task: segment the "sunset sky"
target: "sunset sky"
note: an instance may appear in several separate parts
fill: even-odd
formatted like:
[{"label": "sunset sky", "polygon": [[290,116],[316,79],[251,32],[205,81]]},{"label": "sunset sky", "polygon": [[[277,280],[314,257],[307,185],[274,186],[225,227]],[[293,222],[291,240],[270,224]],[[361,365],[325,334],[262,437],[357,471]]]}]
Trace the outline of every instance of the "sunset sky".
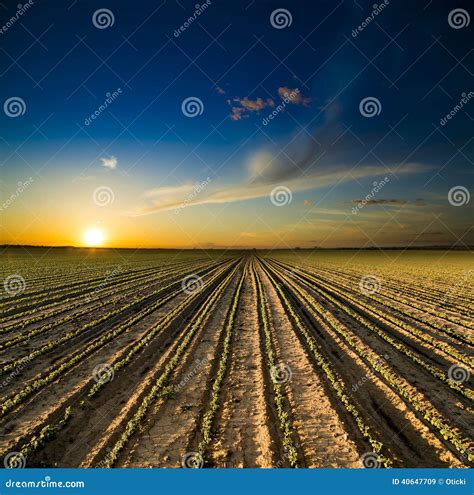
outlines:
[{"label": "sunset sky", "polygon": [[[206,5],[193,1],[65,1],[33,4],[5,30],[5,24],[19,9],[15,3],[0,5],[0,78],[1,82],[0,135],[0,243],[47,245],[100,245],[114,247],[314,247],[472,244],[472,204],[465,195],[472,192],[474,144],[474,83],[473,21],[464,27],[452,26],[451,10],[458,7],[474,16],[472,2],[419,1],[388,2],[365,27],[358,28],[374,10],[374,1],[209,1]],[[6,101],[19,97],[25,105],[18,116],[11,116]],[[367,98],[376,102],[374,115],[364,116],[374,108],[360,103]],[[445,122],[441,122],[463,99],[468,101]],[[95,14],[99,7],[110,10],[102,19]],[[275,17],[276,9],[286,9],[279,21]],[[356,206],[369,194],[370,198],[362,207]],[[454,187],[462,199],[452,199]]]}]

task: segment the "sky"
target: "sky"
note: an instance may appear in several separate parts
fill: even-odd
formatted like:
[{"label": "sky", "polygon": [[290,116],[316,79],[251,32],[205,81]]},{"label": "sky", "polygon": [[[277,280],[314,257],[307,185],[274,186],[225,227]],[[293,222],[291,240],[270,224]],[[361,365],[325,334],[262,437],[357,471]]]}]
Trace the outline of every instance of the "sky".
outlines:
[{"label": "sky", "polygon": [[311,1],[144,1],[32,0],[22,4],[0,0],[0,244],[189,248],[276,248],[473,245],[472,218],[474,91],[473,7],[470,1],[445,2],[441,0],[399,1],[327,0]]}]

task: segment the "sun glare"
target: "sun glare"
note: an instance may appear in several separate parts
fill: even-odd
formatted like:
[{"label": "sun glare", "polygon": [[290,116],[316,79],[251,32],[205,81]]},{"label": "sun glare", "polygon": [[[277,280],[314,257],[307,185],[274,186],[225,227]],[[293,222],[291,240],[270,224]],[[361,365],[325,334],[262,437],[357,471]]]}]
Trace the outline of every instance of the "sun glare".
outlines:
[{"label": "sun glare", "polygon": [[97,228],[91,228],[93,229],[89,229],[84,232],[84,241],[86,246],[91,247],[95,247],[100,246],[104,243],[105,237],[103,231]]}]

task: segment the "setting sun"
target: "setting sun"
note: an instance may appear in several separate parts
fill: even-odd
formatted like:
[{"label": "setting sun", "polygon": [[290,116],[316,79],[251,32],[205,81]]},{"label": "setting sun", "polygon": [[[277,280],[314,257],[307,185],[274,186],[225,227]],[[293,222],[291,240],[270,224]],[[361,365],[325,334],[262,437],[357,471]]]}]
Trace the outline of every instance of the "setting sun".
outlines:
[{"label": "setting sun", "polygon": [[87,246],[92,247],[96,247],[102,245],[105,239],[105,238],[104,234],[102,230],[97,228],[93,228],[85,231],[84,236],[84,241],[86,245]]}]

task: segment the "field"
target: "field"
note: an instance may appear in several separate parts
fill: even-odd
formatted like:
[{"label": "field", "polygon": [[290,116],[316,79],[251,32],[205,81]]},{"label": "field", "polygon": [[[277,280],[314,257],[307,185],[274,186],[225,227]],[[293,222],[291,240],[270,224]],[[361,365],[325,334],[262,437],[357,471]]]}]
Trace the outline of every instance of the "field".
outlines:
[{"label": "field", "polygon": [[274,251],[155,251],[64,249],[5,249],[2,253],[2,288],[0,328],[0,452],[7,467],[469,467],[474,461],[473,424],[473,302],[471,253],[458,251]]}]

